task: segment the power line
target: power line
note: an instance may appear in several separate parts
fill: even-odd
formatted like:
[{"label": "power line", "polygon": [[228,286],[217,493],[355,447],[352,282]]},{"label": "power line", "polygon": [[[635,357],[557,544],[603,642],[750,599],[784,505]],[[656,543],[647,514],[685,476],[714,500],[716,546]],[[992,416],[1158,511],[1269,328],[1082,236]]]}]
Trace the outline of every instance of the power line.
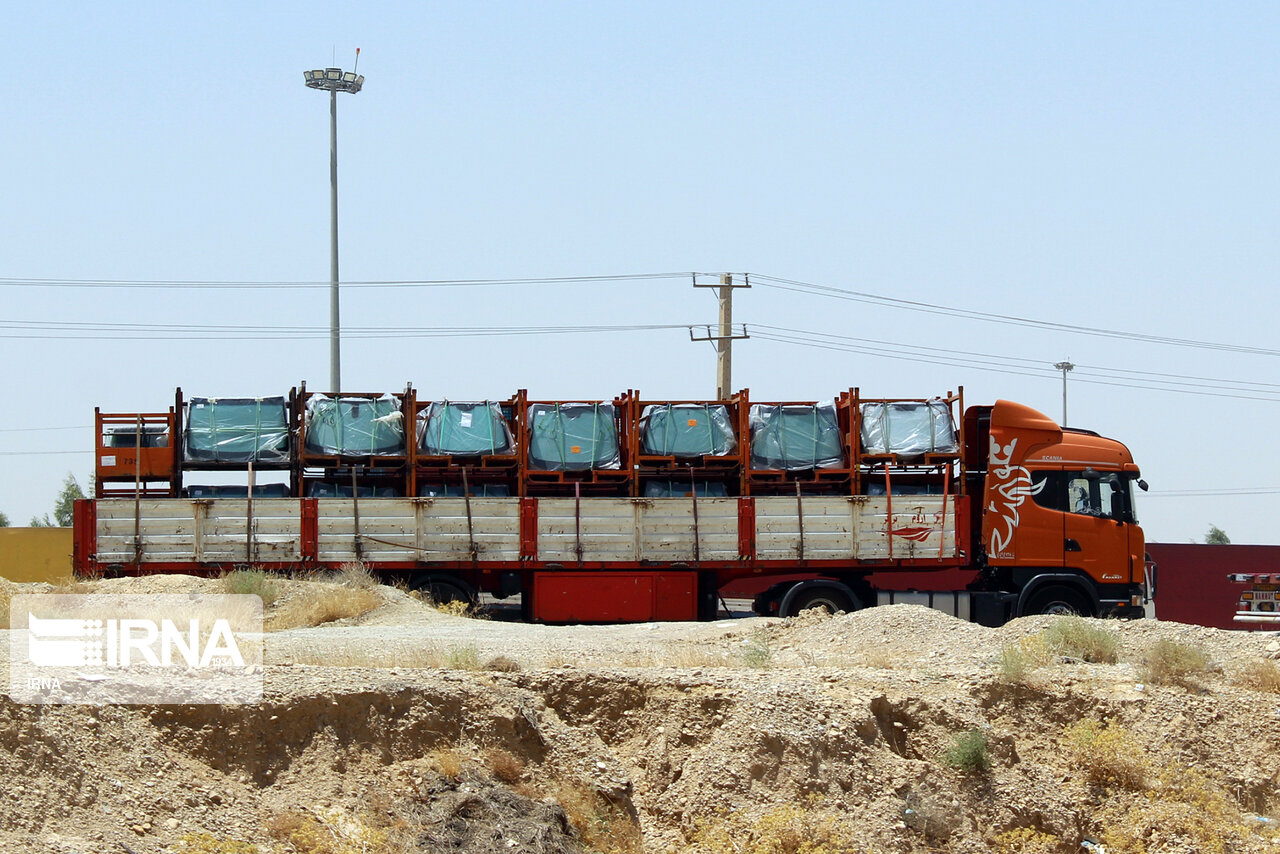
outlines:
[{"label": "power line", "polygon": [[[332,281],[274,281],[184,280],[71,279],[55,278],[0,277],[0,287],[137,289],[326,289],[332,286]],[[395,279],[339,281],[340,287],[375,288],[482,287],[551,284],[568,284],[676,279],[687,279],[696,274],[692,272],[654,273],[547,277],[441,280],[423,279]]]},{"label": "power line", "polygon": [[[813,348],[856,353],[916,362],[966,368],[1001,374],[1042,378],[1050,375],[1051,366],[1019,357],[1004,357],[912,345],[906,345],[796,330],[797,334],[779,334],[767,330],[780,328],[748,324],[754,337]],[[1076,380],[1088,384],[1197,395],[1233,399],[1280,402],[1280,396],[1268,396],[1265,389],[1232,386],[1235,381],[1205,379],[1207,383],[1193,383],[1157,380],[1144,384],[1112,376],[1095,369],[1095,373]],[[881,346],[870,346],[866,344],[842,343],[838,340],[813,340],[815,335],[831,339],[847,339],[851,341],[868,341]],[[1207,390],[1219,386],[1241,394]],[[1009,361],[1024,362],[1021,366],[1009,367],[1004,364]]]},{"label": "power line", "polygon": [[1213,342],[1085,326],[986,312],[893,297],[753,273],[752,280],[759,286],[925,313],[1027,327],[1174,346],[1271,356],[1280,356],[1280,350],[1219,342]]},{"label": "power line", "polygon": [[[272,326],[149,324],[0,320],[0,338],[56,340],[117,340],[121,338],[157,340],[242,340],[311,339],[328,337],[328,327],[312,326]],[[347,327],[343,336],[368,339],[477,337],[636,332],[671,330],[686,330],[691,323],[670,324],[585,325],[567,326],[421,327]]]}]

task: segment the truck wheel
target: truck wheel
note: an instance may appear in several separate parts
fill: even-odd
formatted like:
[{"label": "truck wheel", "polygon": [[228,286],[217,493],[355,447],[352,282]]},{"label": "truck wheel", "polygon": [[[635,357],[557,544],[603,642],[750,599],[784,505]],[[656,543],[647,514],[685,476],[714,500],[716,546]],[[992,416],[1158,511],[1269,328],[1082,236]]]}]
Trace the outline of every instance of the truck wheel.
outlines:
[{"label": "truck wheel", "polygon": [[847,595],[835,589],[821,587],[799,592],[789,604],[788,613],[781,616],[794,616],[810,608],[820,607],[832,614],[839,612],[851,613],[859,608],[859,604]]},{"label": "truck wheel", "polygon": [[418,579],[411,583],[412,588],[425,594],[434,604],[446,604],[457,601],[470,603],[474,602],[472,597],[462,585],[437,577],[424,579]]},{"label": "truck wheel", "polygon": [[1086,596],[1077,589],[1063,585],[1050,585],[1036,592],[1028,600],[1023,615],[1044,614],[1066,616],[1075,615],[1089,617],[1094,616],[1091,604]]}]

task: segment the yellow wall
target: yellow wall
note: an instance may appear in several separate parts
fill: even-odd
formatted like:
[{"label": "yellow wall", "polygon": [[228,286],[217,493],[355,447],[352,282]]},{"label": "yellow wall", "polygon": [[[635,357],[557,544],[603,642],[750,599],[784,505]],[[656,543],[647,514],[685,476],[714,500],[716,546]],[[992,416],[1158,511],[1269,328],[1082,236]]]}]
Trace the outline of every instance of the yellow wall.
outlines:
[{"label": "yellow wall", "polygon": [[0,576],[14,582],[53,582],[71,577],[71,558],[73,547],[72,528],[15,528],[0,528]]}]

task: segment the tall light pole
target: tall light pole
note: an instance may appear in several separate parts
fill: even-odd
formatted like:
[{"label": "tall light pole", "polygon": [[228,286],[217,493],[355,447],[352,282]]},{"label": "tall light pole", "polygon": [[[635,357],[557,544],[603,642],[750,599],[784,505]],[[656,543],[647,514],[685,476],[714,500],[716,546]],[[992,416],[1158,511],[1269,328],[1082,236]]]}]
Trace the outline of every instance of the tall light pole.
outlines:
[{"label": "tall light pole", "polygon": [[[337,165],[337,105],[336,96],[339,92],[358,93],[362,88],[364,77],[353,72],[344,72],[339,67],[304,71],[305,84],[309,88],[327,91],[331,94],[330,112],[331,146],[330,171],[331,184],[330,225],[331,249],[330,328],[330,390],[335,393],[341,391],[340,368],[339,272],[338,236]],[[356,63],[358,68],[359,48],[357,50]]]},{"label": "tall light pole", "polygon": [[1062,427],[1067,426],[1067,373],[1073,370],[1075,365],[1068,360],[1053,364],[1054,368],[1062,371],[1062,388],[1063,408]]}]

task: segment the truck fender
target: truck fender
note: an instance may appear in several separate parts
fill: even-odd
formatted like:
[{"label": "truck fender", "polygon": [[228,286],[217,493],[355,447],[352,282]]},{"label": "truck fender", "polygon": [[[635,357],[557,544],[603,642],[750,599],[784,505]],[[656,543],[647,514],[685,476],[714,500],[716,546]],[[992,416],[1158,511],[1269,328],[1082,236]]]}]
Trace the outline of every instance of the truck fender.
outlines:
[{"label": "truck fender", "polygon": [[778,616],[794,616],[792,608],[800,596],[809,591],[828,590],[841,596],[848,600],[853,610],[858,610],[862,605],[861,600],[849,586],[835,579],[823,578],[818,578],[799,582],[791,586],[784,595],[779,605]]},{"label": "truck fender", "polygon": [[1035,594],[1049,586],[1065,586],[1077,591],[1087,598],[1091,604],[1095,614],[1101,613],[1099,597],[1096,588],[1079,575],[1071,573],[1046,573],[1037,575],[1028,582],[1019,593],[1014,612],[1015,617],[1024,616],[1027,604]]}]

